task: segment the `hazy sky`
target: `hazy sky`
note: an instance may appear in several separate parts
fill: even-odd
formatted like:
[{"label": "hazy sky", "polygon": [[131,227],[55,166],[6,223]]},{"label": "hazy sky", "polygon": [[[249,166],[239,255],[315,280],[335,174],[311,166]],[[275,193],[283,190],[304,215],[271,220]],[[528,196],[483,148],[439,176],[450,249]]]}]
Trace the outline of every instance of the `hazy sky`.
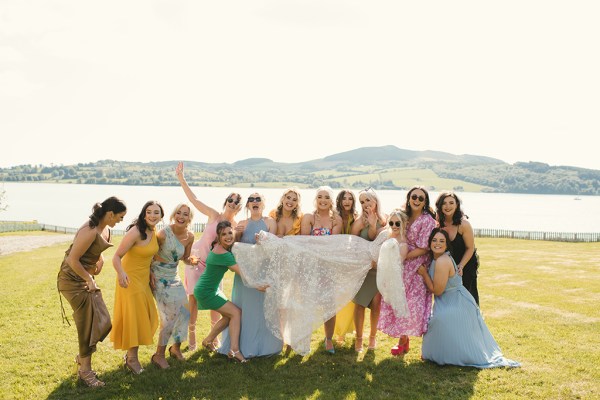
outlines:
[{"label": "hazy sky", "polygon": [[279,162],[305,161],[360,147],[394,144],[400,148],[491,156],[508,162],[533,161],[600,169],[597,143],[600,125],[600,2],[539,0],[467,1],[239,0],[217,1],[54,1],[0,0],[0,167],[24,164],[66,164],[111,159],[127,161],[191,160],[210,162],[231,162],[252,157],[266,157]]}]

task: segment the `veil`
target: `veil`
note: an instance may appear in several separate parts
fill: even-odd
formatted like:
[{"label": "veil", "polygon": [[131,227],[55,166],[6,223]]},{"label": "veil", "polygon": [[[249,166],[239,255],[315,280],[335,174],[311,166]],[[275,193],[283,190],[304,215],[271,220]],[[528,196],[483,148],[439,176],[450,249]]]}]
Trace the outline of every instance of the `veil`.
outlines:
[{"label": "veil", "polygon": [[269,286],[265,293],[264,309],[265,319],[270,331],[300,354],[304,355],[310,353],[310,340],[313,331],[325,321],[331,318],[353,298],[360,288],[371,266],[371,262],[382,246],[353,235],[309,236],[305,235],[278,237],[262,230],[258,235],[257,245],[236,242],[232,250],[239,266],[244,284],[249,287]]}]

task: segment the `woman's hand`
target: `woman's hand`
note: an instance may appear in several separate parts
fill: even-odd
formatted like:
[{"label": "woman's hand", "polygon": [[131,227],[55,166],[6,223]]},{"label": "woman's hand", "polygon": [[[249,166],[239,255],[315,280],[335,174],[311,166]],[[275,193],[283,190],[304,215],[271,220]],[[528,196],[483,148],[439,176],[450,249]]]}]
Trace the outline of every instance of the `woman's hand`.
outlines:
[{"label": "woman's hand", "polygon": [[417,271],[418,274],[422,276],[424,276],[428,274],[427,269],[424,264],[420,265]]},{"label": "woman's hand", "polygon": [[184,171],[184,169],[183,162],[179,162],[175,170],[177,177],[183,177]]},{"label": "woman's hand", "polygon": [[377,262],[372,260],[371,263],[371,269],[377,269]]},{"label": "woman's hand", "polygon": [[153,272],[150,272],[150,279],[149,281],[151,289],[154,291],[156,290],[156,278]]},{"label": "woman's hand", "polygon": [[91,293],[92,292],[99,290],[99,288],[96,283],[92,276],[90,275],[89,279],[86,280],[86,290]]},{"label": "woman's hand", "polygon": [[458,264],[457,268],[458,270],[458,275],[461,276],[463,275],[463,271],[464,267],[462,264]]},{"label": "woman's hand", "polygon": [[123,288],[127,288],[129,284],[129,280],[127,274],[124,272],[118,274],[118,279],[119,285]]},{"label": "woman's hand", "polygon": [[258,287],[255,289],[261,292],[265,292],[268,287],[269,289],[270,285],[263,285]]}]

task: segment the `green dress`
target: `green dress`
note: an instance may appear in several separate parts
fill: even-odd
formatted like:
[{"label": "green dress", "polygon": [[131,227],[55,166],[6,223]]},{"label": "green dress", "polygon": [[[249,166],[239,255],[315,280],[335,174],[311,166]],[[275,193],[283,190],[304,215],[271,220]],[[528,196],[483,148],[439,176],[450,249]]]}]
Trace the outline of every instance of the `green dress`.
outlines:
[{"label": "green dress", "polygon": [[219,285],[228,267],[236,264],[236,260],[231,252],[227,252],[222,254],[216,254],[211,250],[206,259],[206,268],[197,283],[194,289],[194,295],[197,301],[199,310],[215,310],[223,306],[228,300],[225,295],[219,287]]}]

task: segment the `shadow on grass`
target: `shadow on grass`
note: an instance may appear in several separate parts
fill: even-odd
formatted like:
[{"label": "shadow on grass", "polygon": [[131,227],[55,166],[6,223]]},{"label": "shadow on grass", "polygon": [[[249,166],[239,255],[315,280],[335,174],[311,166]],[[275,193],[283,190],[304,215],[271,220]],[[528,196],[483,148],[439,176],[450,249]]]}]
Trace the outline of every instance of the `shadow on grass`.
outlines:
[{"label": "shadow on grass", "polygon": [[470,398],[474,392],[473,387],[479,372],[476,368],[442,367],[423,361],[390,356],[380,359],[371,351],[359,355],[350,348],[340,348],[333,356],[318,349],[305,358],[293,353],[287,357],[282,355],[266,358],[252,359],[248,364],[240,364],[228,360],[225,356],[198,351],[182,362],[168,358],[172,368],[163,371],[143,360],[146,369],[140,376],[134,376],[123,368],[103,372],[98,376],[107,383],[107,387],[96,389],[86,388],[73,377],[63,382],[49,395],[48,399],[80,398],[93,399],[117,398],[138,399],[158,398],[171,399],[235,399],[239,398],[256,399],[302,399],[306,398],[331,399],[353,398],[358,399],[429,399],[433,398],[460,399]]}]

